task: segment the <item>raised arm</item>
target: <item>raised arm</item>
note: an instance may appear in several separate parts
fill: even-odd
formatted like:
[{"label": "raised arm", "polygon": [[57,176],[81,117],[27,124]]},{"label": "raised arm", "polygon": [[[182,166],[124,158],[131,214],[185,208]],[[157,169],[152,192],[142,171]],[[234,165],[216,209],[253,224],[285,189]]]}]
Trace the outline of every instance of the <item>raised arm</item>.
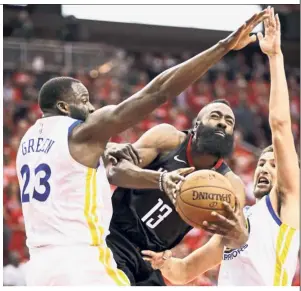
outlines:
[{"label": "raised arm", "polygon": [[291,123],[289,99],[288,89],[286,80],[283,55],[281,49],[280,23],[278,15],[274,16],[274,9],[268,8],[269,17],[264,21],[265,31],[265,38],[260,33],[258,36],[261,49],[268,56],[269,60],[271,80],[271,85],[269,107],[269,121],[272,133],[272,141],[274,149],[274,153],[276,162],[277,180],[276,192],[289,197],[292,195],[296,198],[300,196],[299,189],[299,171],[298,158],[294,144],[294,140],[291,128]]},{"label": "raised arm", "polygon": [[144,118],[156,108],[163,104],[170,98],[175,97],[204,74],[210,67],[216,63],[226,54],[231,50],[238,50],[255,41],[257,36],[250,37],[249,34],[257,24],[261,22],[265,14],[265,10],[260,13],[254,15],[236,31],[212,47],[196,56],[184,62],[165,71],[159,75],[144,88],[131,97],[116,106],[108,106],[96,111],[89,116],[86,122],[77,129],[78,139],[91,140],[101,143],[107,142],[111,136],[113,136],[132,126]]}]

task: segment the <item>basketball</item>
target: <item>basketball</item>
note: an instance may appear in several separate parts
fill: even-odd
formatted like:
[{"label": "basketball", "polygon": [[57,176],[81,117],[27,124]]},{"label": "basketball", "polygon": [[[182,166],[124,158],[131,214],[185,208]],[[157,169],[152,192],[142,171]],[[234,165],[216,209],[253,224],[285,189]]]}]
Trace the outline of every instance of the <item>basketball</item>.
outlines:
[{"label": "basketball", "polygon": [[214,211],[226,217],[227,217],[227,213],[224,209],[223,201],[227,202],[231,207],[235,208],[235,196],[233,187],[226,177],[212,170],[200,170],[192,173],[187,176],[181,187],[179,195],[177,197],[177,211],[183,220],[190,225],[197,228],[202,228],[203,221],[213,222],[218,224],[219,220],[210,214]]}]

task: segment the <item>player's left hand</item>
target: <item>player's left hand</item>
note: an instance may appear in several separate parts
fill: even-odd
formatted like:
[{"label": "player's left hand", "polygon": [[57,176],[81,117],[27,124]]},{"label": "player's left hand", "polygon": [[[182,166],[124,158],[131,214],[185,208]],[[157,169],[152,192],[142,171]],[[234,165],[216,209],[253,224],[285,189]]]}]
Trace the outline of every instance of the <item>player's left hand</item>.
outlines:
[{"label": "player's left hand", "polygon": [[213,234],[218,234],[223,236],[223,242],[225,246],[234,249],[242,247],[246,243],[248,239],[248,231],[246,227],[245,220],[238,200],[236,197],[235,204],[235,209],[234,211],[227,202],[223,202],[224,208],[227,213],[228,218],[214,211],[210,214],[218,219],[218,223],[210,223],[206,221],[203,222],[203,228],[207,231]]},{"label": "player's left hand", "polygon": [[142,162],[137,151],[130,143],[125,143],[127,144],[115,144],[105,150],[104,155],[105,159],[109,160],[113,165],[116,165],[119,161],[123,159],[127,160],[135,165],[137,165]]},{"label": "player's left hand", "polygon": [[250,34],[255,27],[261,22],[268,17],[267,11],[266,9],[258,13],[256,13],[241,26],[235,31],[229,35],[226,39],[222,40],[221,42],[225,47],[228,50],[239,50],[247,46],[247,45],[256,41],[256,35],[254,35],[250,36]]},{"label": "player's left hand", "polygon": [[275,55],[281,53],[281,35],[280,22],[278,14],[275,17],[274,12],[274,8],[268,7],[268,13],[269,17],[268,18],[264,20],[265,35],[264,38],[262,34],[260,31],[257,35],[262,52],[269,56]]},{"label": "player's left hand", "polygon": [[156,269],[160,269],[163,267],[166,260],[172,257],[172,253],[171,250],[167,250],[163,252],[155,252],[148,250],[143,250],[142,253],[144,256],[143,255],[143,260],[150,262],[151,265],[153,269],[158,270]]},{"label": "player's left hand", "polygon": [[186,176],[194,171],[195,169],[194,167],[191,167],[187,168],[182,168],[175,170],[171,172],[166,172],[163,177],[163,188],[165,192],[173,204],[174,205],[176,205],[176,199],[178,194],[184,181]]}]

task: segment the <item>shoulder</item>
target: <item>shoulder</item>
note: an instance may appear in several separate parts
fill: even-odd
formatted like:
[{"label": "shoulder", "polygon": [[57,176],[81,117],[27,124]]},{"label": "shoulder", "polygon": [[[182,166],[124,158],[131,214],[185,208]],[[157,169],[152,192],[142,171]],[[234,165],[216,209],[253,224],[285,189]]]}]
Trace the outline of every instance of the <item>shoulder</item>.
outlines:
[{"label": "shoulder", "polygon": [[155,147],[159,149],[166,150],[175,148],[181,144],[185,139],[186,138],[186,134],[180,131],[173,126],[169,124],[165,123],[163,123],[152,128],[142,135],[140,139],[135,143],[135,146],[139,147],[143,146],[144,147]]}]

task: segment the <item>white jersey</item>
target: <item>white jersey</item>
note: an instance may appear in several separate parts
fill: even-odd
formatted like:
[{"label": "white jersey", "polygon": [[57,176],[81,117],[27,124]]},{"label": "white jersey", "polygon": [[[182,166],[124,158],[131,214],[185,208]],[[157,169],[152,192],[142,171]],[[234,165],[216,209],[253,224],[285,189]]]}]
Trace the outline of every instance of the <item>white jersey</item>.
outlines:
[{"label": "white jersey", "polygon": [[225,249],[219,274],[218,285],[223,286],[291,286],[294,275],[296,271],[297,265],[299,246],[299,231],[281,222],[272,207],[269,194],[253,206],[244,208],[244,214],[248,224],[249,234],[249,238],[246,244],[242,248],[234,250]]},{"label": "white jersey", "polygon": [[[21,199],[27,238],[26,242],[30,252],[31,258],[42,250],[49,252],[49,247],[67,247],[86,246],[87,253],[91,252],[91,246],[97,246],[99,260],[105,267],[111,277],[117,272],[123,276],[120,271],[116,269],[116,264],[113,259],[111,251],[107,248],[105,240],[107,235],[112,214],[111,191],[102,159],[97,168],[88,168],[75,161],[69,153],[68,136],[72,129],[81,122],[65,116],[55,116],[39,119],[26,133],[21,141],[17,156],[17,171],[21,193]],[[108,266],[110,262],[114,263],[113,267]],[[127,278],[123,279],[128,282]]]}]

